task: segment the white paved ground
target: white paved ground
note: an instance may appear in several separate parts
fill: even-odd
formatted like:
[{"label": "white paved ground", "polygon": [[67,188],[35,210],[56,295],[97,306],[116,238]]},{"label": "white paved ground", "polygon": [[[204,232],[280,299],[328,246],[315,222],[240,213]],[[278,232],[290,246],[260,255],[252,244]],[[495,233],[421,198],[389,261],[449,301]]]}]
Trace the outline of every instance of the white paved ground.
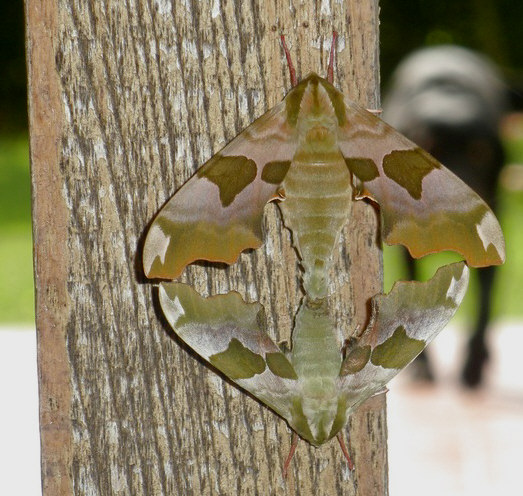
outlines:
[{"label": "white paved ground", "polygon": [[[422,386],[411,382],[406,371],[391,384],[388,396],[390,487],[391,496],[445,495],[454,496],[515,495],[520,481],[523,441],[523,374],[522,369],[523,327],[522,323],[499,326],[491,333],[493,350],[487,385],[481,391],[472,393],[461,390],[456,381],[459,350],[463,343],[462,334],[453,329],[448,329],[439,336],[432,351],[437,363],[439,381],[437,386]],[[13,496],[40,496],[40,485],[35,332],[28,330],[0,330],[0,495]]]},{"label": "white paved ground", "polygon": [[476,392],[464,391],[458,383],[461,350],[464,345],[464,334],[447,328],[433,344],[432,355],[437,361],[439,382],[434,386],[423,386],[413,383],[406,371],[391,383],[388,401],[390,491],[391,496],[421,495],[426,496],[464,496],[521,495],[521,476],[523,440],[523,362],[521,358],[523,349],[523,323],[499,326],[490,334],[492,350],[485,387]]},{"label": "white paved ground", "polygon": [[0,329],[0,495],[11,496],[33,496],[41,495],[38,419],[38,399],[36,356],[36,336],[34,330],[10,330]]}]

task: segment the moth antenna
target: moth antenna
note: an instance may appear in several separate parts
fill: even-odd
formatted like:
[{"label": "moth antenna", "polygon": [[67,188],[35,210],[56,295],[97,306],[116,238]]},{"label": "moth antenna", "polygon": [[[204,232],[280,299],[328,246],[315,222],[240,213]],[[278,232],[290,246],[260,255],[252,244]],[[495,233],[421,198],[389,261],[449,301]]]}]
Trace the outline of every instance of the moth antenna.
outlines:
[{"label": "moth antenna", "polygon": [[289,51],[286,45],[285,39],[285,35],[281,34],[281,40],[282,44],[286,57],[289,69],[291,82],[292,87],[295,87],[297,84],[296,71],[292,62],[291,56]]},{"label": "moth antenna", "polygon": [[341,433],[338,433],[337,438],[340,445],[342,451],[346,459],[347,459],[349,470],[352,471],[354,470],[354,464],[351,458],[348,450],[345,444]]},{"label": "moth antenna", "polygon": [[327,75],[327,79],[329,83],[333,84],[334,72],[334,63],[335,47],[338,34],[337,31],[333,31],[331,48],[330,53],[328,68]]},{"label": "moth antenna", "polygon": [[286,479],[287,477],[288,472],[288,468],[295,452],[296,450],[299,439],[298,435],[294,432],[293,431],[292,442],[291,447],[288,455],[285,461],[283,471],[283,478]]}]

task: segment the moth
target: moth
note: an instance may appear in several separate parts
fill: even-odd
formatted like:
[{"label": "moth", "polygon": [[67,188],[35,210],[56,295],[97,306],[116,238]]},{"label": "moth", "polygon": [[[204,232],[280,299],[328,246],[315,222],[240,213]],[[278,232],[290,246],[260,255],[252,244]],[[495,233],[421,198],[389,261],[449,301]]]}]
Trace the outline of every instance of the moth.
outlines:
[{"label": "moth", "polygon": [[[203,298],[188,285],[172,282],[160,283],[159,298],[164,314],[176,333],[204,359],[284,418],[295,433],[317,447],[336,436],[352,468],[352,464],[340,433],[352,412],[368,397],[383,391],[386,383],[417,356],[454,314],[466,291],[469,270],[463,261],[443,267],[427,282],[398,282],[388,294],[377,294],[372,300],[372,314],[367,327],[342,343],[338,340],[337,324],[329,316],[329,271],[333,263],[333,250],[349,217],[354,200],[368,198],[380,207],[382,238],[389,244],[403,244],[415,258],[443,250],[457,250],[472,267],[499,264],[504,260],[504,240],[499,224],[490,209],[472,190],[436,160],[371,113],[344,97],[333,85],[334,34],[326,80],[313,73],[298,83],[284,37],[282,43],[290,69],[292,88],[282,102],[261,116],[200,168],[192,178],[166,203],[151,225],[144,244],[143,263],[147,278],[176,279],[187,265],[198,260],[233,263],[243,250],[262,246],[261,222],[265,203],[278,200],[285,226],[290,229],[303,271],[304,296],[295,319],[291,351],[278,346],[267,334],[263,307],[258,303],[246,303],[237,292]],[[286,472],[298,439],[296,435],[284,468]]]}]

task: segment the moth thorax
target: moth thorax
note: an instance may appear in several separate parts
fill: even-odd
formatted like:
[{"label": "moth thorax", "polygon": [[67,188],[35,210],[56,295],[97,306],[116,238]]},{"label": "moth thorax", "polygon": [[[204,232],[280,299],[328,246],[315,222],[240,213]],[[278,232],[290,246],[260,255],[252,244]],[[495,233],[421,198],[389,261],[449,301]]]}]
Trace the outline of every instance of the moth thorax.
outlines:
[{"label": "moth thorax", "polygon": [[335,150],[336,140],[335,135],[329,128],[328,123],[318,123],[307,129],[307,130],[304,134],[304,142],[305,146],[315,149],[316,152]]},{"label": "moth thorax", "polygon": [[308,130],[306,137],[306,141],[323,141],[329,138],[332,135],[326,127],[321,125],[317,125]]}]

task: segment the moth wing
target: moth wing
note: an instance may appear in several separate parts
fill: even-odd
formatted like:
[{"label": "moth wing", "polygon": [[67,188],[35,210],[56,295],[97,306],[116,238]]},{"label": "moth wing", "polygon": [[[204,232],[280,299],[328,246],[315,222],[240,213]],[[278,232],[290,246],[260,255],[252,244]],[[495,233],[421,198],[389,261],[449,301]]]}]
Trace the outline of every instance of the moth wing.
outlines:
[{"label": "moth wing", "polygon": [[285,355],[261,327],[265,319],[263,307],[258,303],[246,303],[237,292],[204,298],[188,285],[173,282],[160,284],[159,294],[161,307],[169,323],[177,335],[202,357],[240,386],[251,393],[281,416],[287,419],[291,418],[290,408],[297,382],[297,377],[293,367]]},{"label": "moth wing", "polygon": [[458,308],[465,294],[468,284],[469,270],[463,261],[441,267],[431,279],[425,282],[397,282],[389,293],[376,295],[372,300],[372,314],[370,323],[357,343],[348,350],[341,369],[340,380],[344,389],[352,394],[358,393],[358,398],[366,398],[377,392],[420,353],[445,326]]},{"label": "moth wing", "polygon": [[407,247],[412,256],[417,257],[445,250],[452,250],[461,254],[470,266],[485,266],[502,264],[505,258],[505,248],[503,235],[499,223],[490,209],[482,199],[460,179],[430,155],[383,121],[345,98],[346,121],[339,129],[339,147],[359,189],[359,198],[367,197],[377,202],[380,208],[384,241],[390,244],[401,244]]},{"label": "moth wing", "polygon": [[144,272],[148,278],[174,279],[180,275],[186,265],[197,260],[203,260],[233,263],[244,249],[257,248],[262,244],[261,221],[264,207],[267,202],[278,197],[279,187],[290,165],[296,146],[295,131],[287,122],[283,101],[254,122],[200,168],[163,207],[153,222],[145,240],[143,255]]}]

